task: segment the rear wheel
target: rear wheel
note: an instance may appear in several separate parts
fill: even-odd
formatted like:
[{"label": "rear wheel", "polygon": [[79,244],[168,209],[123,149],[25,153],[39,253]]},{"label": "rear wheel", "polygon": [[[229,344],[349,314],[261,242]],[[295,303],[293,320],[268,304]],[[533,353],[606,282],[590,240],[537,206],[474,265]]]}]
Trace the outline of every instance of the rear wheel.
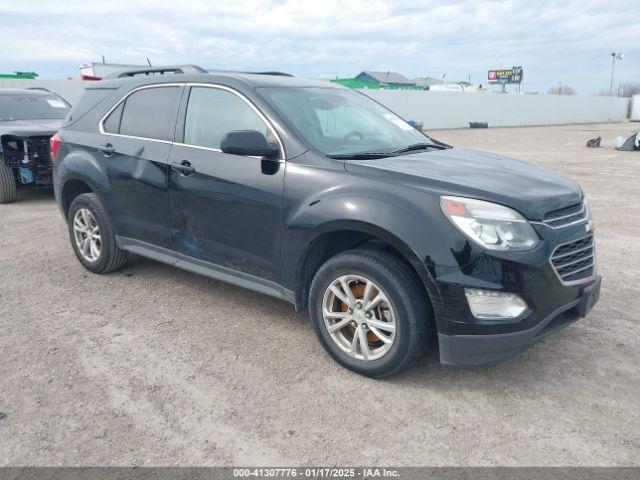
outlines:
[{"label": "rear wheel", "polygon": [[400,260],[383,252],[351,250],[335,256],[320,267],[312,282],[309,303],[311,319],[318,338],[330,355],[343,366],[362,375],[379,378],[397,373],[426,351],[427,341],[427,324],[431,319],[424,291],[416,274]]},{"label": "rear wheel", "polygon": [[4,159],[0,157],[0,204],[3,204],[13,202],[17,199],[17,189],[16,180],[12,170],[4,163]]},{"label": "rear wheel", "polygon": [[120,249],[117,245],[111,220],[104,206],[96,194],[92,193],[86,193],[75,198],[71,204],[68,215],[69,236],[75,253],[82,265],[89,270],[95,273],[107,273],[121,269],[126,263],[129,253]]}]

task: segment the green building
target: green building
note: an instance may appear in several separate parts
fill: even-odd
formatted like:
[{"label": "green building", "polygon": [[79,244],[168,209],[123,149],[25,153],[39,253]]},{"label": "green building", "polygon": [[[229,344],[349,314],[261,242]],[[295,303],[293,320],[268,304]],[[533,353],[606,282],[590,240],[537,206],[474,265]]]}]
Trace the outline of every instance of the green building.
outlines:
[{"label": "green building", "polygon": [[354,78],[338,78],[330,81],[350,88],[359,89],[384,89],[395,90],[399,89],[406,90],[421,90],[424,88],[416,85],[415,81],[410,80],[399,73],[392,72],[363,71]]},{"label": "green building", "polygon": [[15,72],[12,74],[4,74],[0,73],[0,78],[7,79],[36,79],[38,76],[38,74],[34,72]]}]

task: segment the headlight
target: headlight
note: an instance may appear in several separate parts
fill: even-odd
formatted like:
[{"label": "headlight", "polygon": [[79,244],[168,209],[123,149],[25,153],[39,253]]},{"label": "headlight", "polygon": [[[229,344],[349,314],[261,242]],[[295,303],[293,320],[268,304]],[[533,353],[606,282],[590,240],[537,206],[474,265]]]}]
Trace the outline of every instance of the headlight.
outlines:
[{"label": "headlight", "polygon": [[468,237],[485,248],[493,250],[516,250],[529,249],[535,246],[538,241],[537,235],[527,220],[517,212],[507,207],[497,204],[469,198],[448,196],[442,196],[441,201],[442,210],[452,223]]}]

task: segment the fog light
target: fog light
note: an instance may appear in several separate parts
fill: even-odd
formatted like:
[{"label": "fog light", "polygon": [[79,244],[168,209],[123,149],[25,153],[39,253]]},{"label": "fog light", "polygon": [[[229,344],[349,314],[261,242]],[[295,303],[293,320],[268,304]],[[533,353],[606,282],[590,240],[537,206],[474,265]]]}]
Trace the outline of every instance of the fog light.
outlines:
[{"label": "fog light", "polygon": [[471,311],[474,317],[481,319],[511,319],[519,317],[528,307],[525,301],[519,296],[515,294],[488,290],[472,289],[465,289],[465,294]]}]

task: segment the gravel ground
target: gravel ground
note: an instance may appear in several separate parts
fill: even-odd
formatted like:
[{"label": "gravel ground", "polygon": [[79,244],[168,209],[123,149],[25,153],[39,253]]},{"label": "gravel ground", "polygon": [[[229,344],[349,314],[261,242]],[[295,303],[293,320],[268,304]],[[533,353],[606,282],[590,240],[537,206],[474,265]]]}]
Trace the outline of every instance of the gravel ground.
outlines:
[{"label": "gravel ground", "polygon": [[[478,367],[442,367],[433,354],[399,376],[383,381],[365,379],[336,366],[318,345],[306,314],[296,314],[288,303],[136,257],[119,273],[98,277],[84,270],[73,255],[63,221],[50,194],[23,189],[18,203],[0,206],[0,412],[0,465],[290,465],[294,464],[483,465],[640,465],[640,306],[640,241],[640,153],[615,152],[611,146],[614,136],[632,130],[631,124],[439,131],[434,136],[447,142],[509,154],[550,166],[581,181],[596,219],[600,270],[604,280],[600,304],[585,319],[543,341],[520,358],[504,364]],[[583,143],[593,136],[603,135],[603,149],[586,149]]]}]

